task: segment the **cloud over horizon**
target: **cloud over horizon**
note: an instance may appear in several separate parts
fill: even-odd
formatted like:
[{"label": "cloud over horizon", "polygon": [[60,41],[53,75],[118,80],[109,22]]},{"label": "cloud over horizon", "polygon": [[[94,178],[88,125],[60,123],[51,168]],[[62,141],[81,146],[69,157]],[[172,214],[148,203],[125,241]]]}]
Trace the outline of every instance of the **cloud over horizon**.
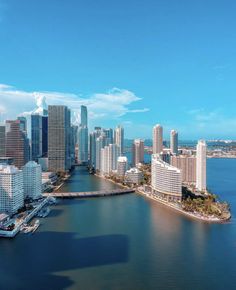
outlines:
[{"label": "cloud over horizon", "polygon": [[132,91],[117,88],[113,88],[107,92],[103,93],[96,93],[86,97],[70,93],[42,91],[31,92],[22,90],[18,90],[14,87],[6,84],[0,84],[0,111],[2,115],[2,121],[6,119],[16,118],[19,115],[28,115],[39,110],[41,105],[45,108],[46,103],[49,105],[67,105],[72,111],[72,123],[79,123],[80,117],[80,106],[85,104],[88,108],[89,116],[89,120],[103,120],[107,118],[114,120],[129,113],[143,113],[150,110],[147,108],[131,108],[132,104],[142,99],[136,96]]}]

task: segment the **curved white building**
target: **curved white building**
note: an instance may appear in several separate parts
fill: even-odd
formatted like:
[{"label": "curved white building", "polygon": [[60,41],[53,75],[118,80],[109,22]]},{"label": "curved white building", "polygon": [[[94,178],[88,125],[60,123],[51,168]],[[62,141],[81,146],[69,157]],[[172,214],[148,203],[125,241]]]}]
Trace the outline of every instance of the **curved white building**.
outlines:
[{"label": "curved white building", "polygon": [[152,181],[151,179],[152,191],[153,195],[155,195],[160,198],[167,201],[181,201],[182,195],[182,177],[181,170],[168,164],[160,159],[159,154],[153,154],[152,157]]}]

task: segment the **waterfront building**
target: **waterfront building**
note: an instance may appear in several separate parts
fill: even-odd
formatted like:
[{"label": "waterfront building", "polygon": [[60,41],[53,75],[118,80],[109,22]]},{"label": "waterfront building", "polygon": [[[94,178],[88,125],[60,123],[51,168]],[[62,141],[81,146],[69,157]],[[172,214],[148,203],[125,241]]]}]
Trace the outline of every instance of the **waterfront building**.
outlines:
[{"label": "waterfront building", "polygon": [[128,160],[126,156],[119,156],[117,162],[117,175],[120,177],[124,177],[126,172],[128,169]]},{"label": "waterfront building", "polygon": [[172,154],[176,154],[177,156],[178,152],[178,132],[174,130],[171,130],[170,137],[170,146],[171,152]]},{"label": "waterfront building", "polygon": [[70,110],[65,106],[58,106],[53,105],[48,107],[48,156],[49,170],[54,172],[70,170],[71,166],[70,148],[69,148],[71,128],[71,123]]},{"label": "waterfront building", "polygon": [[8,214],[11,215],[16,213],[18,209],[19,209],[24,206],[24,201],[23,178],[23,172],[14,166],[6,165],[0,165],[0,212],[3,212]]},{"label": "waterfront building", "polygon": [[176,156],[171,156],[171,165],[181,170],[182,176],[182,182],[190,184],[194,183],[195,185],[196,181],[196,157],[192,155],[180,155]]},{"label": "waterfront building", "polygon": [[[76,162],[76,158],[78,162],[78,158],[79,154],[77,154],[77,159],[76,156],[76,148],[78,141],[77,143],[78,139],[78,126],[74,125],[71,126],[70,141],[70,153],[71,163],[73,166]],[[88,147],[87,145],[87,149],[88,151]]]},{"label": "waterfront building", "polygon": [[124,128],[121,126],[117,126],[119,127],[116,127],[114,134],[114,142],[119,148],[119,156],[123,156],[124,154]]},{"label": "waterfront building", "polygon": [[163,129],[161,125],[158,124],[153,127],[153,154],[157,154],[162,152],[163,148]]},{"label": "waterfront building", "polygon": [[153,154],[152,157],[151,171],[152,177],[151,176],[152,193],[153,195],[158,197],[166,201],[173,201],[177,202],[181,201],[182,197],[182,179],[181,170],[173,166],[172,166],[160,159],[159,154]]},{"label": "waterfront building", "polygon": [[108,175],[112,172],[116,170],[117,170],[117,162],[119,150],[119,147],[115,144],[110,144],[101,149],[101,169],[100,167],[101,174],[106,175],[106,174]]},{"label": "waterfront building", "polygon": [[144,141],[140,139],[135,139],[133,143],[132,152],[132,162],[133,166],[137,166],[139,163],[143,163],[144,161]]},{"label": "waterfront building", "polygon": [[139,168],[133,167],[135,168],[132,168],[126,171],[125,175],[125,179],[127,183],[136,184],[134,185],[138,185],[143,181],[144,175],[143,177],[143,172],[138,169]]},{"label": "waterfront building", "polygon": [[160,159],[164,161],[165,162],[170,164],[171,160],[172,153],[171,155],[170,149],[162,149],[164,150],[160,153],[159,154]]},{"label": "waterfront building", "polygon": [[0,124],[0,157],[5,157],[6,155],[6,128],[4,124]]},{"label": "waterfront building", "polygon": [[78,130],[78,162],[82,164],[88,162],[88,130],[87,123],[88,125],[87,116],[87,107],[85,106],[81,106],[81,123]]},{"label": "waterfront building", "polygon": [[33,200],[38,198],[41,197],[42,191],[42,173],[41,166],[35,162],[33,161],[29,161],[23,168],[23,175],[24,193],[24,197],[27,198],[33,199]]},{"label": "waterfront building", "polygon": [[105,144],[105,137],[103,134],[99,136],[96,140],[96,156],[95,169],[97,170],[101,170],[101,151],[102,153],[101,149],[104,148]]},{"label": "waterfront building", "polygon": [[6,157],[10,157],[14,159],[14,165],[20,169],[23,166],[29,161],[30,153],[29,139],[26,137],[25,132],[24,133],[21,129],[20,123],[21,125],[20,120],[7,120],[6,123]]},{"label": "waterfront building", "polygon": [[200,140],[197,145],[196,160],[196,188],[200,191],[206,191],[206,156],[207,146],[205,141],[204,140]]}]

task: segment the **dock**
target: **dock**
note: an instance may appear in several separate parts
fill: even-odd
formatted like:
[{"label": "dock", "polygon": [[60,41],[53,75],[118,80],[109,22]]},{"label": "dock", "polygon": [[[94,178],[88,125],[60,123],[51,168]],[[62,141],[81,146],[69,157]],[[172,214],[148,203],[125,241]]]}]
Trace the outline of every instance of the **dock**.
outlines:
[{"label": "dock", "polygon": [[132,189],[115,189],[113,190],[103,190],[99,191],[81,192],[58,192],[48,193],[44,193],[43,196],[48,197],[46,196],[51,196],[57,198],[83,198],[100,197],[111,196],[127,194],[136,192]]}]

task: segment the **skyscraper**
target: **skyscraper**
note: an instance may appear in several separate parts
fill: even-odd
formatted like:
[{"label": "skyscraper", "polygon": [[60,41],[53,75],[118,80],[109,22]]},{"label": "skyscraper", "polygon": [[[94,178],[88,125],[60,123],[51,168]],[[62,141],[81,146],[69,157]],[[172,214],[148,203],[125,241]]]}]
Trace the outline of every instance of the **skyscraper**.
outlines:
[{"label": "skyscraper", "polygon": [[42,116],[41,116],[38,114],[32,114],[31,117],[31,148],[32,160],[38,162],[38,158],[42,157],[43,153],[43,149],[42,147],[43,143],[42,128]]},{"label": "skyscraper", "polygon": [[48,154],[49,170],[55,172],[62,171],[66,171],[71,168],[70,151],[69,145],[70,139],[70,132],[71,134],[70,126],[71,122],[70,117],[70,110],[65,106],[49,106],[48,109]]},{"label": "skyscraper", "polygon": [[176,154],[177,156],[178,152],[178,132],[174,130],[171,130],[170,137],[170,146],[171,152],[172,154]]},{"label": "skyscraper", "polygon": [[118,156],[117,165],[117,175],[121,177],[124,177],[126,172],[128,169],[128,160],[126,156],[120,156],[119,158]]},{"label": "skyscraper", "polygon": [[17,119],[18,120],[20,121],[20,127],[21,131],[25,133],[27,136],[27,121],[26,117],[22,116],[18,116]]},{"label": "skyscraper", "polygon": [[[47,115],[43,115],[42,118],[42,155],[43,157],[47,157],[48,155],[48,117]],[[48,111],[44,110],[44,114],[45,113]]]},{"label": "skyscraper", "polygon": [[153,127],[153,154],[158,154],[162,152],[163,148],[163,129],[161,125],[157,124],[157,125]]},{"label": "skyscraper", "polygon": [[5,125],[1,124],[0,125],[0,157],[5,157],[6,155],[6,149],[5,144],[6,146],[5,142],[6,144],[6,130]]},{"label": "skyscraper", "polygon": [[117,145],[115,144],[110,144],[101,149],[101,169],[100,167],[101,174],[109,174],[113,171],[117,169],[118,150],[119,149]]},{"label": "skyscraper", "polygon": [[26,133],[21,130],[20,121],[21,120],[7,120],[6,123],[6,157],[10,157],[14,158],[14,165],[19,168],[20,168],[26,164],[29,160],[29,141],[25,134]]},{"label": "skyscraper", "polygon": [[134,140],[132,151],[133,165],[133,166],[137,166],[139,163],[143,163],[144,161],[144,141],[140,139],[138,139]]},{"label": "skyscraper", "polygon": [[124,154],[124,131],[123,127],[119,126],[115,129],[114,138],[115,136],[115,143],[119,148],[119,156],[123,156]]},{"label": "skyscraper", "polygon": [[78,159],[79,163],[87,163],[88,161],[88,130],[87,123],[88,125],[87,116],[87,107],[85,106],[81,106],[81,123],[79,127],[78,134]]},{"label": "skyscraper", "polygon": [[108,146],[109,144],[113,144],[113,129],[109,128],[110,129],[103,129],[103,132],[106,138],[105,145]]},{"label": "skyscraper", "polygon": [[89,153],[89,163],[90,167],[95,168],[96,168],[96,142],[97,138],[101,135],[102,132],[100,127],[96,127],[92,133],[90,133],[90,137],[89,148],[90,148]]},{"label": "skyscraper", "polygon": [[206,189],[206,150],[207,146],[205,141],[203,140],[199,140],[197,145],[196,166],[196,188],[200,191],[205,191]]},{"label": "skyscraper", "polygon": [[81,126],[84,127],[88,127],[88,123],[87,112],[87,107],[83,105],[81,107]]}]

